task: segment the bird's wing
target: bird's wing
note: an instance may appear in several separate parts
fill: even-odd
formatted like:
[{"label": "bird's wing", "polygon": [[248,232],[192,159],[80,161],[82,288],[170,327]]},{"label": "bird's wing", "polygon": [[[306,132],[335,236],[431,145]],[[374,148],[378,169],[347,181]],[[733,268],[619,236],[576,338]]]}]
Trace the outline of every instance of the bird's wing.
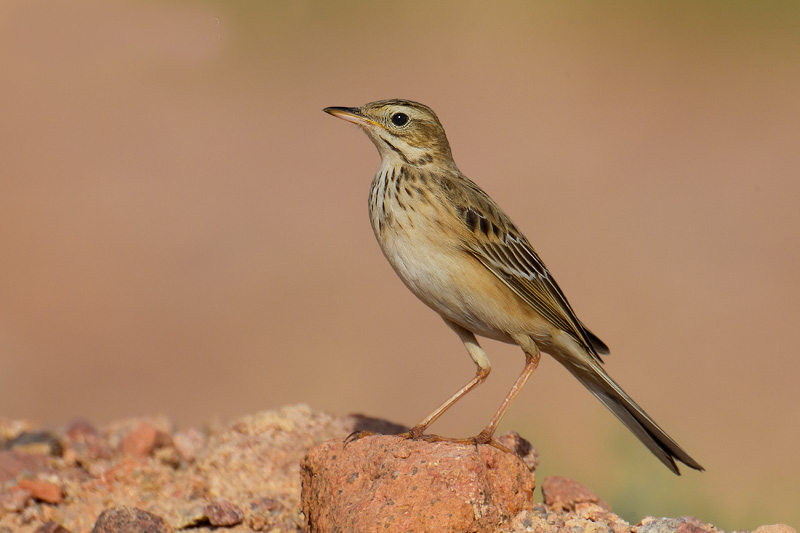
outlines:
[{"label": "bird's wing", "polygon": [[586,328],[577,317],[563,293],[529,242],[497,205],[474,183],[467,179],[467,184],[473,194],[454,195],[455,207],[461,216],[462,221],[475,237],[467,247],[468,251],[505,284],[553,325],[574,337],[594,357],[602,363],[598,353],[608,353],[608,347]]}]

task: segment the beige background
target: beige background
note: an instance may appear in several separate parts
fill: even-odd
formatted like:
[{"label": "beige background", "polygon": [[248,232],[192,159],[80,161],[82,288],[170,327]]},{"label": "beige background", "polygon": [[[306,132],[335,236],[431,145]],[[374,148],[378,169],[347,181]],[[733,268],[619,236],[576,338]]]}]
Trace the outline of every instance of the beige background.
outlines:
[{"label": "beige background", "polygon": [[[0,416],[33,418],[56,428],[81,414],[98,424],[137,414],[166,413],[183,426],[297,402],[337,413],[361,412],[412,425],[472,376],[474,368],[456,337],[403,287],[381,255],[367,222],[365,197],[379,162],[375,149],[358,129],[321,113],[321,108],[393,97],[417,99],[434,107],[447,129],[459,167],[492,194],[535,244],[583,320],[612,347],[607,370],[709,471],[673,477],[561,368],[547,358],[500,427],[517,430],[541,449],[543,473],[568,475],[593,487],[631,521],[645,514],[697,515],[730,530],[774,522],[800,523],[800,486],[798,356],[800,229],[800,10],[794,2],[531,2],[473,3],[264,1],[256,2],[133,2],[4,0],[0,12]],[[466,437],[482,428],[523,365],[517,349],[486,341],[495,369],[489,381],[432,428],[440,433]]]}]

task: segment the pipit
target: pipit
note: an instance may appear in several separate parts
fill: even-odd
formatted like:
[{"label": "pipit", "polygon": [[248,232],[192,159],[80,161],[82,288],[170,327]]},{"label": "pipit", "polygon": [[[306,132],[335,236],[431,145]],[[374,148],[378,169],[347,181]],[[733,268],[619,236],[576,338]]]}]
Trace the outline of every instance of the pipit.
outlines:
[{"label": "pipit", "polygon": [[435,113],[426,105],[406,100],[388,100],[369,103],[358,108],[330,107],[323,111],[361,127],[377,147],[383,162],[371,185],[369,212],[372,228],[384,254],[399,277],[416,296],[436,312],[459,337],[477,367],[476,376],[407,433],[405,437],[439,440],[443,437],[425,435],[426,429],[457,401],[489,376],[491,364],[475,335],[518,345],[525,354],[526,366],[484,430],[471,439],[444,439],[493,444],[492,438],[503,415],[539,363],[541,350],[551,355],[598,398],[674,473],[680,473],[675,460],[697,470],[704,470],[637,405],[604,371],[600,354],[608,354],[608,347],[579,320],[557,283],[522,232],[483,190],[460,172],[453,159],[445,132]]}]

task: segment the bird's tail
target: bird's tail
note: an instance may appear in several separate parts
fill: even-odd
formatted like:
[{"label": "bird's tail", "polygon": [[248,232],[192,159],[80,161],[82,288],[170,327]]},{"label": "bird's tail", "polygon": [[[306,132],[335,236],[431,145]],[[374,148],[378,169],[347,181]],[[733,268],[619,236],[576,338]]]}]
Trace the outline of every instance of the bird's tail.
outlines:
[{"label": "bird's tail", "polygon": [[702,471],[703,467],[691,457],[634,402],[608,375],[602,367],[599,362],[589,357],[582,357],[577,361],[572,358],[556,357],[557,360],[607,407],[611,410],[622,423],[660,460],[671,470],[676,474],[680,475],[675,459],[694,469]]}]

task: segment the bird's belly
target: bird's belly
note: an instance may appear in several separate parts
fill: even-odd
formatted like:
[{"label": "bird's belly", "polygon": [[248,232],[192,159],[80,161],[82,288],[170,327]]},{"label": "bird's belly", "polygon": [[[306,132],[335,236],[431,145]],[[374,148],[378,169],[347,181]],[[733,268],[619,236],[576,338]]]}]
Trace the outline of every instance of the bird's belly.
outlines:
[{"label": "bird's belly", "polygon": [[525,325],[509,323],[510,318],[509,307],[520,307],[521,300],[507,290],[498,279],[473,257],[454,242],[449,244],[446,239],[438,239],[434,246],[416,231],[412,235],[401,233],[379,239],[384,254],[405,285],[423,302],[444,317],[479,335],[506,342],[513,342],[508,333],[526,329]]}]

